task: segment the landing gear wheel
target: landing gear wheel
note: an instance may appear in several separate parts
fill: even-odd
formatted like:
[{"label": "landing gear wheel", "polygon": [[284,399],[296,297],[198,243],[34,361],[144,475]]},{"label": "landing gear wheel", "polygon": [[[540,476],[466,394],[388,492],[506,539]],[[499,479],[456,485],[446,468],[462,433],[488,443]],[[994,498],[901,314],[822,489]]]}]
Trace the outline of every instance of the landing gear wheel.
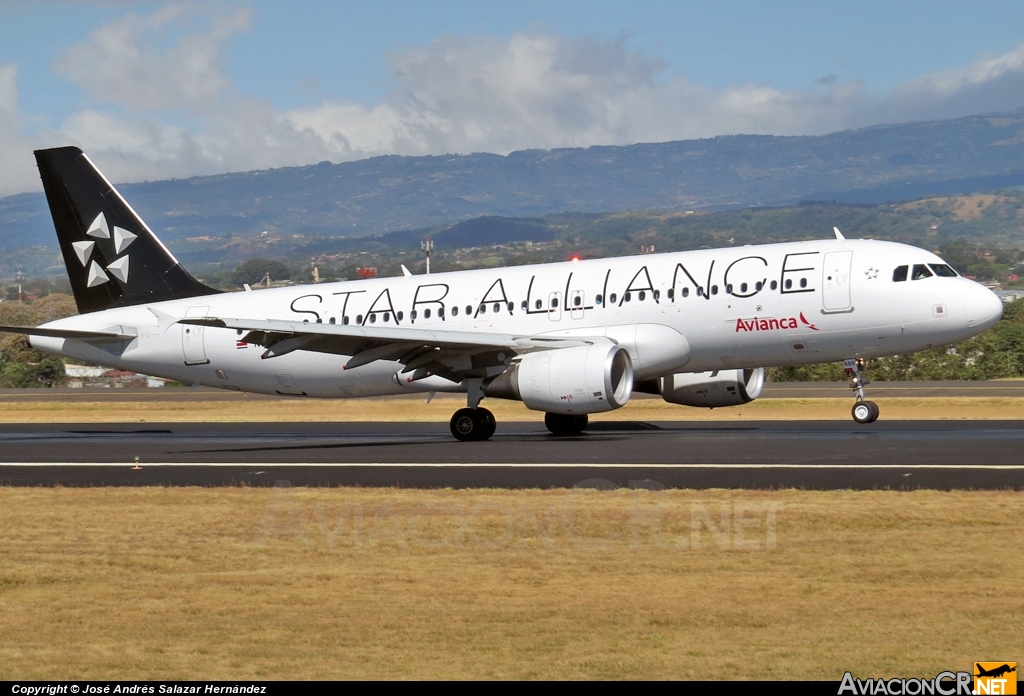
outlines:
[{"label": "landing gear wheel", "polygon": [[858,423],[867,424],[874,422],[879,417],[879,407],[873,402],[866,400],[864,387],[869,383],[864,374],[867,362],[864,358],[844,360],[844,369],[850,378],[850,386],[857,398],[852,410],[853,419]]},{"label": "landing gear wheel", "polygon": [[859,401],[854,406],[852,410],[852,415],[854,420],[859,423],[866,424],[874,422],[879,417],[879,408],[874,402],[868,401]]},{"label": "landing gear wheel", "polygon": [[464,408],[457,411],[450,420],[450,430],[454,437],[461,441],[481,441],[489,438],[495,433],[496,422],[492,413],[486,409],[479,408],[475,409]]},{"label": "landing gear wheel", "polygon": [[496,429],[496,420],[493,414],[488,409],[482,408],[477,408],[476,411],[483,428],[482,434],[480,438],[482,440],[486,440],[492,437]]},{"label": "landing gear wheel", "polygon": [[550,413],[545,413],[545,425],[552,434],[558,436],[567,436],[578,435],[587,427],[589,419],[587,415],[574,415]]}]

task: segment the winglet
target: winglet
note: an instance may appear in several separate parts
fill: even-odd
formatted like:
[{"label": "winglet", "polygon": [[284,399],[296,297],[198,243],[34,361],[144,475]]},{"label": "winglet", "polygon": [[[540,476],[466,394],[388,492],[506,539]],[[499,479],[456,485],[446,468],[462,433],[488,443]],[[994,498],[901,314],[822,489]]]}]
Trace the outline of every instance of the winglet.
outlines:
[{"label": "winglet", "polygon": [[401,269],[405,277],[411,277],[412,273],[406,268],[405,264],[401,265]]},{"label": "winglet", "polygon": [[837,240],[845,240],[845,238],[837,227],[834,227],[833,229]]}]

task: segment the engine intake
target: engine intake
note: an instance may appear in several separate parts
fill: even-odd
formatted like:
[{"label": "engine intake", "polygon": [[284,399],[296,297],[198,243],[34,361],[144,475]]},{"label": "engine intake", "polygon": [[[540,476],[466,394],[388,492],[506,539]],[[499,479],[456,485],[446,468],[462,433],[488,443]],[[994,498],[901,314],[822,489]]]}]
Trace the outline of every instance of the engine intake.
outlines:
[{"label": "engine intake", "polygon": [[658,379],[659,390],[664,400],[671,403],[690,406],[711,408],[738,405],[751,402],[760,395],[765,379],[765,368],[737,369],[698,373],[680,373]]},{"label": "engine intake", "polygon": [[520,400],[530,409],[561,414],[587,414],[614,410],[626,404],[631,396],[633,383],[633,367],[628,352],[620,346],[607,343],[559,349],[526,354],[486,386],[484,392],[486,396]]}]

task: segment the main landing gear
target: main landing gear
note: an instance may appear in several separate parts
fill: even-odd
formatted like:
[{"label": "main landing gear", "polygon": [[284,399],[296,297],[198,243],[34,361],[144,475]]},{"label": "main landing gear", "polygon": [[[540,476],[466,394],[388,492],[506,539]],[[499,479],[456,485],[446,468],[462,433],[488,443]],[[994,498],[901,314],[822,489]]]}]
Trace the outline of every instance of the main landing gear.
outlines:
[{"label": "main landing gear", "polygon": [[494,433],[496,429],[496,421],[492,413],[488,410],[478,406],[483,397],[483,380],[471,379],[467,390],[467,408],[459,409],[452,417],[450,423],[450,429],[453,436],[460,441],[481,441],[489,439]]},{"label": "main landing gear", "polygon": [[578,435],[587,427],[589,419],[586,414],[581,415],[559,414],[549,412],[545,414],[545,425],[554,436],[569,436]]},{"label": "main landing gear", "polygon": [[844,360],[844,370],[850,377],[850,388],[855,392],[856,400],[852,410],[852,418],[859,423],[866,424],[874,422],[879,417],[879,407],[873,402],[865,399],[864,386],[871,383],[864,376],[866,362],[864,358]]}]

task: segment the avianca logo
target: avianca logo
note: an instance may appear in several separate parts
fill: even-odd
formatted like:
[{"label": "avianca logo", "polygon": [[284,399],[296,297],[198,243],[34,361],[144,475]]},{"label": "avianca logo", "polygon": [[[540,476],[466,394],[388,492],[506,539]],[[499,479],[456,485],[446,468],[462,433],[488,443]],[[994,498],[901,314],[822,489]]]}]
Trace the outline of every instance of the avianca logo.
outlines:
[{"label": "avianca logo", "polygon": [[817,327],[806,319],[802,312],[799,315],[799,324],[796,317],[773,318],[767,319],[755,317],[751,319],[747,320],[741,318],[737,319],[735,332],[764,331],[790,329],[797,329],[802,324],[812,330],[817,331]]}]

